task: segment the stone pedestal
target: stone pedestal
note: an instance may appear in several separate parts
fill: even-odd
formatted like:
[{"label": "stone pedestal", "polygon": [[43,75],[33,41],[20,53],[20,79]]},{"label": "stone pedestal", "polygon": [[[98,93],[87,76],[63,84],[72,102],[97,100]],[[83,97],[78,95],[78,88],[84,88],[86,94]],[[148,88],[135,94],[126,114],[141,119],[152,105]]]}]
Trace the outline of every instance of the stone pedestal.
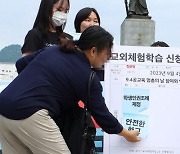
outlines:
[{"label": "stone pedestal", "polygon": [[153,20],[149,19],[142,19],[130,18],[126,18],[123,22],[121,26],[121,34],[120,45],[135,46],[150,46],[153,42],[154,44],[155,38],[155,22]]}]

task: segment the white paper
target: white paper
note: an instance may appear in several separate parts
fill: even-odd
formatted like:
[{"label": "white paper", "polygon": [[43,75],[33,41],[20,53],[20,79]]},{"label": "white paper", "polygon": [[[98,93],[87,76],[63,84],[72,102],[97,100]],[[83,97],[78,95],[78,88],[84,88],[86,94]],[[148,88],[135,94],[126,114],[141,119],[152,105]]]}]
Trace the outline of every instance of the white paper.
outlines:
[{"label": "white paper", "polygon": [[180,154],[180,141],[179,120],[180,114],[179,110],[180,106],[179,100],[180,90],[180,49],[178,48],[135,47],[117,46],[113,50],[113,60],[110,60],[105,67],[105,95],[106,103],[112,113],[123,125],[126,129],[135,129],[140,130],[140,137],[142,138],[141,142],[133,143],[128,142],[121,136],[104,134],[104,154],[158,154]]}]

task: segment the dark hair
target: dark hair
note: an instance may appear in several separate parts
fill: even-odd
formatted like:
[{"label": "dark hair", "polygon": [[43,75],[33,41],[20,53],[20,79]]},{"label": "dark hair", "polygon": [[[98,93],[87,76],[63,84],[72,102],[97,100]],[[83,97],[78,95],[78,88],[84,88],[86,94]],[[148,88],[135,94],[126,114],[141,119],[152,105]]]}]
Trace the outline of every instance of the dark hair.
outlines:
[{"label": "dark hair", "polygon": [[154,42],[151,46],[152,47],[159,47],[157,46],[164,47],[168,47],[170,46],[166,43],[161,41],[156,41],[158,42]]},{"label": "dark hair", "polygon": [[[95,47],[97,48],[97,52],[101,52],[102,50],[107,48],[111,49],[113,45],[113,39],[114,39],[112,35],[100,26],[94,25],[95,26],[91,26],[85,29],[81,35],[78,41],[69,40],[65,39],[61,39],[60,46],[60,50],[64,52],[70,53],[75,51],[74,48],[77,47],[83,51],[87,50],[93,47]],[[111,56],[111,53],[110,54]]]},{"label": "dark hair", "polygon": [[[36,29],[40,30],[46,37],[49,29],[49,24],[51,23],[51,19],[53,6],[55,3],[59,1],[60,0],[41,0],[41,1],[36,19],[34,23],[33,28],[38,28]],[[63,31],[63,26],[59,26],[61,27],[57,27],[57,33],[61,34]],[[69,0],[67,0],[69,5],[70,8],[70,5]]]},{"label": "dark hair", "polygon": [[77,33],[80,33],[80,26],[82,22],[83,21],[88,18],[92,11],[93,12],[96,14],[99,24],[100,24],[100,17],[97,11],[96,10],[96,9],[88,7],[84,7],[86,8],[81,9],[77,14],[74,21],[74,26]]}]

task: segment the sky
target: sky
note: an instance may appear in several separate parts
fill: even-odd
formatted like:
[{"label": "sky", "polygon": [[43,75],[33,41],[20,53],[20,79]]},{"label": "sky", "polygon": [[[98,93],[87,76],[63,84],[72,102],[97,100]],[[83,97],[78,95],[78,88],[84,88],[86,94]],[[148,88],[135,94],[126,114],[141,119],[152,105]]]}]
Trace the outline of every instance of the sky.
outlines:
[{"label": "sky", "polygon": [[[24,38],[27,33],[32,27],[40,4],[40,0],[0,0],[0,50],[6,46],[13,44],[18,44],[22,45],[24,41]],[[75,32],[74,25],[74,19],[76,14],[81,8],[86,7],[94,7],[98,12],[100,16],[101,20],[101,26],[110,32],[114,36],[115,40],[115,44],[120,45],[120,28],[122,24],[126,17],[126,12],[125,7],[124,0],[70,0],[71,6],[66,27],[64,32]],[[164,41],[172,47],[180,47],[180,15],[179,11],[180,5],[180,0],[146,0],[149,12],[149,16],[151,16],[153,21],[155,21],[155,41]]]}]

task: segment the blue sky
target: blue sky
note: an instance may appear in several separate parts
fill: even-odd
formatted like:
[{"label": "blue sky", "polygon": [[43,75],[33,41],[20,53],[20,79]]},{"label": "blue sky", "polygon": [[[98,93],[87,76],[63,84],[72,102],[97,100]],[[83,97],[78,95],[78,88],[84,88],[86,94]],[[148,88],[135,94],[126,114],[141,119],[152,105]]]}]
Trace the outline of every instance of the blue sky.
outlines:
[{"label": "blue sky", "polygon": [[[0,31],[0,49],[11,44],[18,44],[23,45],[24,38],[27,33],[29,29],[31,29],[39,7],[40,0],[0,0],[0,22],[1,26]],[[172,1],[164,0],[146,0],[149,10],[149,14],[155,22],[155,40],[165,41],[172,47],[180,47],[180,15],[179,11],[180,5],[180,0],[170,0]],[[120,44],[120,27],[126,16],[126,13],[124,4],[124,0],[70,0],[71,4],[70,12],[68,16],[68,20],[67,25],[65,29],[66,32],[75,32],[74,27],[73,21],[76,14],[80,9],[87,6],[96,8],[100,15],[101,19],[101,26],[110,32],[115,38],[115,44]]]}]

